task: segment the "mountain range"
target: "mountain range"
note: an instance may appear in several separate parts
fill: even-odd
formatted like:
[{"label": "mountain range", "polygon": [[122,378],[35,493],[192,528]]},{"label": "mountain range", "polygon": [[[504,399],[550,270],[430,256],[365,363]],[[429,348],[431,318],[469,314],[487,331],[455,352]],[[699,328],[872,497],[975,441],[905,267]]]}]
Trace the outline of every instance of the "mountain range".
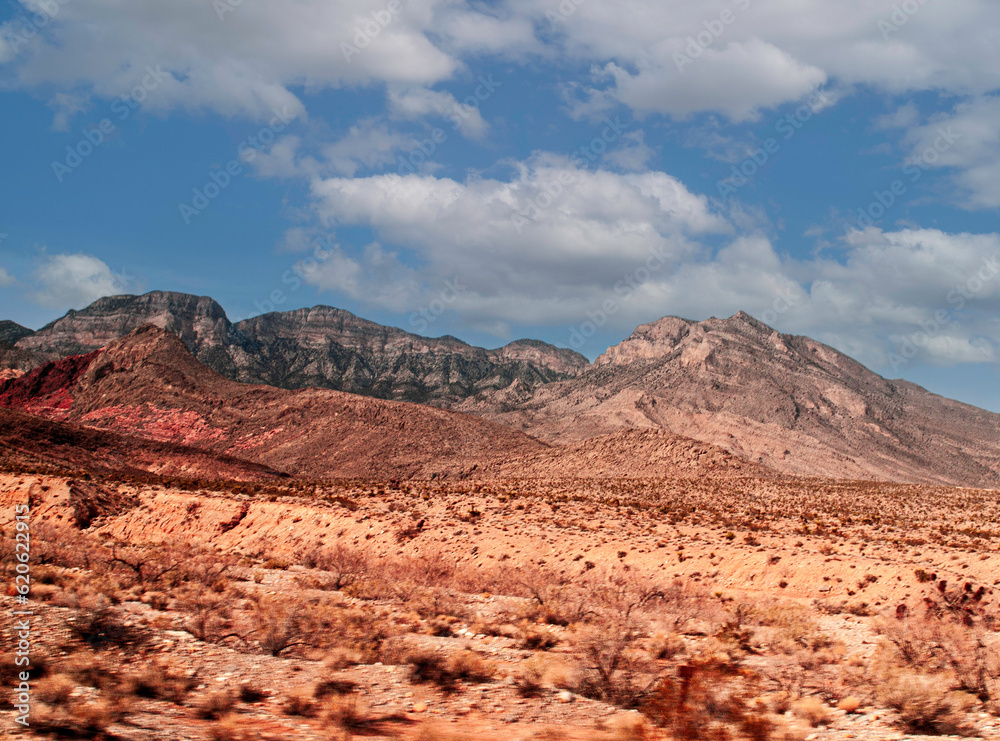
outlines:
[{"label": "mountain range", "polygon": [[690,461],[712,461],[713,471],[869,479],[1000,488],[1000,416],[938,396],[908,382],[886,380],[845,355],[810,338],[781,334],[746,314],[700,322],[670,317],[645,325],[591,363],[575,352],[524,339],[495,350],[478,349],[452,337],[424,338],[329,307],[274,313],[232,324],[213,299],[155,291],[143,296],[108,297],[33,332],[8,322],[0,325],[0,362],[31,373],[0,384],[0,404],[65,423],[116,430],[167,443],[192,446],[290,474],[312,476],[485,475],[571,476],[598,471],[617,476],[652,476],[679,471]]},{"label": "mountain range", "polygon": [[472,346],[453,337],[427,338],[362,319],[346,311],[326,306],[262,315],[233,324],[221,306],[211,298],[157,291],[138,296],[104,297],[81,311],[72,311],[35,332],[17,337],[22,328],[11,327],[4,336],[14,337],[14,350],[32,354],[37,360],[54,359],[97,350],[149,323],[178,336],[199,361],[231,380],[290,389],[310,387],[333,389],[380,398],[447,405],[479,393],[516,386],[528,388],[573,376],[589,364],[583,355],[533,340],[518,340],[494,351]]}]

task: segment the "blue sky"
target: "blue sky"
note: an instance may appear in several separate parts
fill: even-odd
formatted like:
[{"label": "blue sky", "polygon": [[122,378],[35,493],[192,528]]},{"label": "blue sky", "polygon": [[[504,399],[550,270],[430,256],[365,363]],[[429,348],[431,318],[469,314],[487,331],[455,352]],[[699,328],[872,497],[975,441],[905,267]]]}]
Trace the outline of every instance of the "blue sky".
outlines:
[{"label": "blue sky", "polygon": [[995,44],[1000,8],[986,0],[726,0],[616,3],[609,0],[416,0],[119,2],[111,0],[22,0],[0,9],[0,163],[0,315],[35,328],[102,295],[161,289],[212,295],[236,319],[267,311],[328,303],[404,329],[494,346],[525,335],[596,355],[639,325],[670,314],[699,319],[745,310],[784,332],[810,335],[843,350],[888,377],[905,377],[946,395],[1000,411],[1000,267],[1000,95]]}]

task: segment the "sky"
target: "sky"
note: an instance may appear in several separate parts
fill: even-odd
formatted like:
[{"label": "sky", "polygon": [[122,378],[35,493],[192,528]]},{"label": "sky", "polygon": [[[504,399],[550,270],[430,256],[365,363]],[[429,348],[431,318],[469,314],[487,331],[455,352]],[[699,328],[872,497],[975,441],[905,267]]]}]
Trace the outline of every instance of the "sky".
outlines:
[{"label": "sky", "polygon": [[448,334],[491,348],[523,336],[542,339],[593,358],[643,324],[671,314],[699,320],[746,311],[782,332],[808,335],[838,348],[889,378],[906,378],[944,395],[1000,412],[1000,4],[992,0],[536,0],[170,0],[7,0],[0,15],[0,315],[35,329],[104,295],[169,290],[213,296],[233,319],[325,303],[430,337]]}]

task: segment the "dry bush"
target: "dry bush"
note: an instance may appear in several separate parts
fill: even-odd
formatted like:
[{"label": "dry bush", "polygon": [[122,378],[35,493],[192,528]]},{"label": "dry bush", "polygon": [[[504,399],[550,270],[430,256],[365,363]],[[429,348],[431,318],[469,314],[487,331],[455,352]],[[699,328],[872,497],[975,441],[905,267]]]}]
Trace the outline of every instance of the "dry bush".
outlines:
[{"label": "dry bush", "polygon": [[611,727],[612,737],[613,741],[650,741],[655,738],[654,733],[646,719],[642,717],[636,718],[624,718],[616,720]]},{"label": "dry bush", "polygon": [[336,590],[345,589],[364,577],[369,572],[369,560],[367,554],[360,550],[339,543],[331,547],[318,548],[306,554],[304,561],[304,565],[329,573],[332,579],[327,587]]},{"label": "dry bush", "polygon": [[682,637],[675,633],[666,633],[661,631],[653,634],[648,640],[646,644],[646,650],[650,658],[655,660],[672,659],[686,653],[687,647]]},{"label": "dry bush", "polygon": [[519,644],[523,649],[545,651],[558,645],[560,641],[559,637],[554,631],[547,627],[530,623],[524,619],[518,627]]},{"label": "dry bush", "polygon": [[792,710],[796,716],[806,721],[810,726],[815,727],[823,725],[827,725],[832,721],[830,709],[818,697],[805,697],[792,704]]},{"label": "dry bush", "polygon": [[142,632],[133,627],[126,625],[121,612],[113,606],[108,598],[100,594],[92,594],[81,597],[79,609],[68,621],[72,634],[95,648],[125,647],[142,642],[145,637]]},{"label": "dry bush", "polygon": [[488,682],[496,675],[496,667],[473,652],[464,651],[448,656],[429,650],[412,650],[407,656],[407,663],[411,665],[411,676],[413,681],[419,683],[430,682],[447,691],[453,691],[458,680],[470,682]]},{"label": "dry bush", "polygon": [[583,659],[582,673],[578,684],[575,689],[581,695],[625,707],[636,707],[648,692],[653,683],[637,649],[637,642],[640,636],[637,626],[632,620],[610,620],[599,623],[578,626],[573,634],[573,643]]},{"label": "dry bush", "polygon": [[208,730],[208,738],[212,741],[254,741],[260,737],[246,726],[246,721],[242,719],[235,713],[228,713],[211,725]]},{"label": "dry bush", "polygon": [[976,732],[967,716],[974,699],[967,694],[950,691],[938,675],[902,675],[883,679],[877,694],[880,703],[899,712],[903,728],[910,733],[971,736]]},{"label": "dry bush", "polygon": [[68,568],[81,568],[88,569],[99,567],[107,562],[108,554],[98,543],[94,537],[84,534],[72,527],[59,526],[43,521],[32,524],[31,534],[32,558],[39,565],[50,564]]},{"label": "dry bush", "polygon": [[236,705],[237,701],[235,694],[227,690],[219,690],[211,693],[202,699],[196,709],[196,714],[199,718],[206,719],[218,720],[232,711]]},{"label": "dry bush", "polygon": [[70,697],[70,701],[57,706],[49,705],[39,701],[33,705],[30,722],[32,731],[39,734],[82,739],[106,737],[109,727],[122,718],[124,713],[121,707],[105,700],[87,701]]},{"label": "dry bush", "polygon": [[118,692],[130,696],[167,701],[178,705],[182,704],[186,696],[197,684],[197,680],[190,676],[185,676],[159,663],[154,663],[127,675],[121,680],[118,686]]},{"label": "dry bush", "polygon": [[817,651],[833,646],[834,642],[826,634],[822,632],[810,613],[803,609],[787,605],[774,603],[761,605],[753,605],[746,609],[744,623],[758,627],[755,640],[765,642],[781,653],[793,654],[802,649]]},{"label": "dry bush", "polygon": [[937,617],[932,612],[922,617],[882,618],[872,625],[884,638],[881,660],[891,666],[918,673],[947,673],[953,675],[948,688],[971,693],[984,702],[1000,700],[1000,641],[988,642],[985,630],[976,624],[969,626],[959,620]]},{"label": "dry bush", "polygon": [[362,731],[371,723],[368,710],[356,695],[329,697],[324,703],[321,712],[321,718],[325,726],[346,731]]},{"label": "dry bush", "polygon": [[230,615],[231,595],[198,589],[193,591],[185,593],[179,600],[179,607],[183,612],[187,613],[183,624],[185,630],[200,641],[216,641],[225,633]]},{"label": "dry bush", "polygon": [[673,738],[683,741],[710,739],[721,741],[746,738],[752,741],[766,741],[773,737],[774,726],[762,702],[754,699],[758,695],[756,678],[731,663],[707,659],[692,662],[678,667],[677,675],[664,678],[655,692],[643,705],[643,713],[657,726],[667,729]]},{"label": "dry bush", "polygon": [[248,603],[248,613],[245,617],[243,627],[220,639],[235,635],[249,645],[253,640],[264,651],[272,656],[279,656],[288,649],[298,646],[318,647],[322,636],[333,628],[330,609],[316,600],[296,601],[275,595],[252,595]]},{"label": "dry bush", "polygon": [[309,717],[315,714],[317,709],[313,687],[303,686],[291,689],[285,697],[282,707],[283,712],[287,715]]},{"label": "dry bush", "polygon": [[536,697],[542,694],[546,670],[544,662],[538,657],[534,656],[523,663],[521,667],[514,676],[514,682],[518,692],[523,697]]},{"label": "dry bush", "polygon": [[65,705],[70,699],[76,684],[69,676],[62,674],[56,674],[44,678],[35,683],[33,689],[33,699],[52,706]]}]

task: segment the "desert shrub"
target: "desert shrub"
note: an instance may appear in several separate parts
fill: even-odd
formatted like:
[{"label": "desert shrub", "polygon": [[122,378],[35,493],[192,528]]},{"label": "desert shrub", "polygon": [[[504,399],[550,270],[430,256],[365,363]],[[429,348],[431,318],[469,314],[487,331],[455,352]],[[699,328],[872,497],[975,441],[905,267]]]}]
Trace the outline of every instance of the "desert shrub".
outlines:
[{"label": "desert shrub", "polygon": [[209,741],[256,741],[259,737],[254,731],[246,727],[246,721],[242,719],[235,713],[227,713],[209,727],[208,734]]},{"label": "desert shrub", "polygon": [[536,697],[542,694],[546,667],[539,657],[532,657],[524,663],[514,676],[514,682],[518,692],[523,697]]},{"label": "desert shrub", "polygon": [[833,642],[819,627],[807,610],[796,607],[776,603],[751,606],[746,615],[746,623],[764,629],[759,632],[766,636],[767,642],[782,653],[792,654],[801,649],[815,651],[832,646]]},{"label": "desert shrub", "polygon": [[345,589],[364,577],[369,569],[369,559],[363,551],[339,543],[331,547],[317,549],[308,554],[305,559],[305,565],[330,573],[331,579],[329,587],[335,590]]},{"label": "desert shrub", "polygon": [[321,713],[321,718],[325,726],[346,731],[363,731],[369,723],[369,715],[367,710],[356,695],[351,695],[344,697],[340,696],[330,697],[324,702]]},{"label": "desert shrub", "polygon": [[581,695],[626,707],[636,707],[647,693],[652,683],[647,677],[641,658],[635,648],[640,635],[636,625],[630,621],[609,621],[578,626],[573,634],[573,643],[583,660],[579,682],[575,689]]},{"label": "desert shrub", "polygon": [[283,712],[287,715],[294,716],[302,716],[306,717],[314,715],[317,709],[317,705],[313,688],[303,686],[301,687],[293,688],[285,697],[282,707]]},{"label": "desert shrub", "polygon": [[43,703],[54,706],[67,704],[76,686],[75,682],[69,676],[62,674],[55,674],[39,680],[34,686],[33,698]]},{"label": "desert shrub", "polygon": [[469,682],[488,682],[496,675],[496,667],[471,651],[462,651],[449,656],[429,650],[413,650],[407,656],[407,662],[411,667],[411,676],[414,682],[420,683],[431,682],[448,691],[454,690],[456,681],[461,680]]},{"label": "desert shrub", "polygon": [[976,735],[967,714],[973,702],[972,696],[948,690],[947,682],[941,682],[941,677],[930,675],[900,675],[883,679],[878,691],[878,699],[884,705],[898,711],[903,729],[909,733],[965,736]]},{"label": "desert shrub", "polygon": [[690,662],[679,667],[675,676],[666,676],[643,705],[643,712],[655,725],[667,729],[673,738],[683,741],[714,739],[721,741],[746,738],[752,741],[766,741],[772,738],[774,727],[762,703],[754,700],[758,693],[756,679],[732,663],[711,659]]},{"label": "desert shrub", "polygon": [[237,699],[235,694],[227,690],[219,690],[211,693],[202,699],[196,709],[196,714],[199,718],[217,720],[231,712],[236,705]]},{"label": "desert shrub", "polygon": [[885,618],[875,621],[874,626],[884,639],[882,659],[892,666],[918,673],[950,674],[953,678],[945,684],[950,688],[971,693],[984,702],[1000,699],[1000,643],[988,641],[985,631],[977,625],[968,626],[958,619],[937,616],[932,612],[921,617]]},{"label": "desert shrub", "polygon": [[682,654],[686,651],[686,645],[683,639],[675,633],[669,633],[660,631],[653,634],[647,641],[646,648],[648,654],[650,658],[655,660],[668,659],[672,659]]},{"label": "desert shrub", "polygon": [[815,727],[822,725],[828,725],[831,720],[831,714],[829,709],[818,697],[806,697],[792,704],[792,710],[796,716],[806,721],[810,726]]},{"label": "desert shrub", "polygon": [[33,704],[31,716],[31,728],[34,733],[59,737],[80,738],[84,739],[105,737],[109,727],[120,719],[123,715],[122,709],[105,700],[88,701],[72,698],[68,702],[55,706],[39,702]]},{"label": "desert shrub", "polygon": [[226,593],[217,593],[196,588],[182,591],[178,599],[178,606],[185,614],[183,626],[192,636],[202,641],[216,641],[225,633],[231,613],[230,608],[232,596]]},{"label": "desert shrub", "polygon": [[560,641],[558,635],[551,629],[545,626],[536,625],[523,620],[518,629],[518,634],[520,646],[525,649],[545,651],[558,645]]},{"label": "desert shrub", "polygon": [[126,624],[120,611],[112,606],[109,600],[102,595],[87,595],[83,600],[77,613],[68,620],[71,631],[75,636],[96,648],[121,647],[142,642],[145,637],[143,632]]},{"label": "desert shrub", "polygon": [[192,677],[182,675],[158,663],[154,663],[123,677],[119,684],[119,692],[131,696],[168,701],[177,704],[182,704],[187,694],[197,685],[197,681]]}]

